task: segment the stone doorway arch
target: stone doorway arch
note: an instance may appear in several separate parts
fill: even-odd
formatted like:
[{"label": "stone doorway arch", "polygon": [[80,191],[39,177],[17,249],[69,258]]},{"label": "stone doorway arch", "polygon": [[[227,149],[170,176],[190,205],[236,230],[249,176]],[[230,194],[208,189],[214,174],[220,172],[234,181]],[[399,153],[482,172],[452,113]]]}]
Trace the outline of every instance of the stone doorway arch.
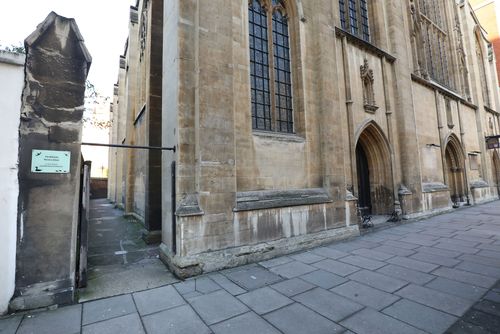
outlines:
[{"label": "stone doorway arch", "polygon": [[364,209],[364,214],[381,215],[390,215],[394,208],[391,155],[390,145],[382,130],[375,122],[371,121],[361,128],[357,137],[356,146],[357,194],[359,207]]},{"label": "stone doorway arch", "polygon": [[467,186],[465,176],[465,156],[459,139],[454,135],[450,135],[445,146],[445,181],[450,191],[450,195],[452,203],[465,202]]}]

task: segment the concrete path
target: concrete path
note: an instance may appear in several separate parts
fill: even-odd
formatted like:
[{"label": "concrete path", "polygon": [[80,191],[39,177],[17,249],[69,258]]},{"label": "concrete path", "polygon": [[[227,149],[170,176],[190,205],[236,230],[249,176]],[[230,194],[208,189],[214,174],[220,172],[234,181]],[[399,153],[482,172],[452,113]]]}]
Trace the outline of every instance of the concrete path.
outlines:
[{"label": "concrete path", "polygon": [[395,334],[416,333],[500,333],[500,286],[496,283],[500,278],[500,202],[455,211],[452,213],[367,234],[354,240],[330,245],[260,263],[209,274],[190,280],[143,291],[56,309],[11,316],[0,321],[0,333],[41,334],[104,333],[108,334],[145,333],[238,333],[296,333],[305,334],[324,333]]},{"label": "concrete path", "polygon": [[105,199],[91,200],[90,210],[88,256],[88,284],[86,288],[79,291],[79,301],[81,302],[149,289],[173,283],[178,281],[167,269],[159,259],[159,245],[147,245],[142,238],[142,234],[145,230],[141,224],[132,217],[124,217],[122,210],[117,209]]}]

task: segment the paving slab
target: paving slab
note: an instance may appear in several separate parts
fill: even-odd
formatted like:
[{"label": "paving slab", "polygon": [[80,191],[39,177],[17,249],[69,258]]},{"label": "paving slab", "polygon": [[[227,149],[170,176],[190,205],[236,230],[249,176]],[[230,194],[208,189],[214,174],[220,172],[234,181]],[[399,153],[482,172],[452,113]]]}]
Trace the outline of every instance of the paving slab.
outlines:
[{"label": "paving slab", "polygon": [[399,242],[401,242],[418,245],[419,246],[432,246],[438,243],[436,242],[437,237],[432,236],[418,235],[411,235],[413,236],[408,236],[404,238],[399,240]]},{"label": "paving slab", "polygon": [[433,227],[433,228],[426,229],[418,233],[432,236],[443,237],[447,237],[457,232],[458,231],[453,229],[449,229],[437,228]]},{"label": "paving slab", "polygon": [[389,246],[411,250],[420,247],[421,245],[414,244],[402,241],[395,241],[391,240],[384,243],[384,246]]},{"label": "paving slab", "polygon": [[395,256],[396,255],[390,254],[389,254],[377,251],[373,249],[361,248],[362,249],[357,249],[351,252],[353,254],[376,260],[383,261]]},{"label": "paving slab", "polygon": [[427,287],[433,289],[437,291],[443,292],[474,301],[477,300],[483,296],[487,290],[487,289],[474,285],[462,283],[448,278],[439,277],[425,285]]},{"label": "paving slab", "polygon": [[283,257],[278,257],[274,259],[272,259],[265,261],[259,262],[259,266],[260,265],[265,268],[269,268],[287,263],[292,261],[294,260],[289,257],[285,256],[281,256]]},{"label": "paving slab", "polygon": [[137,311],[131,295],[123,295],[85,303],[83,304],[82,325],[86,325],[92,323],[109,319],[133,313]]},{"label": "paving slab", "polygon": [[367,308],[342,321],[340,324],[358,334],[386,334],[390,333],[405,334],[422,334],[426,333],[405,323],[369,308]]},{"label": "paving slab", "polygon": [[320,288],[317,288],[293,297],[293,299],[327,318],[333,321],[339,321],[362,309],[363,306],[348,299]]},{"label": "paving slab", "polygon": [[445,250],[449,250],[456,251],[461,253],[470,254],[475,254],[479,252],[479,249],[478,249],[471,247],[464,246],[453,243],[445,242],[440,242],[433,247],[438,248],[440,248]]},{"label": "paving slab", "polygon": [[402,299],[385,309],[382,312],[392,317],[407,323],[415,327],[431,333],[439,334],[443,333],[458,320],[458,318],[443,312],[431,308],[405,299]]},{"label": "paving slab", "polygon": [[485,288],[489,288],[493,286],[497,281],[493,278],[478,274],[456,269],[451,268],[441,267],[432,272],[431,274],[465,283],[479,286]]},{"label": "paving slab", "polygon": [[493,244],[481,244],[476,247],[480,249],[494,251],[500,253],[500,244],[495,243]]},{"label": "paving slab", "polygon": [[465,247],[474,248],[480,244],[479,242],[449,237],[444,237],[437,240],[441,243],[447,243],[455,245],[463,246]]},{"label": "paving slab", "polygon": [[[482,248],[482,246],[490,246],[490,244],[495,240],[489,238],[484,235],[479,236],[479,235],[472,233],[469,231],[465,232],[463,232],[455,234],[452,238],[455,239],[469,241],[477,242],[479,245],[475,248]],[[500,247],[499,246],[498,251],[500,251]],[[486,249],[488,248],[483,248]]]},{"label": "paving slab", "polygon": [[339,259],[339,261],[353,265],[362,268],[370,270],[375,270],[382,267],[386,265],[386,263],[377,260],[369,259],[365,257],[358,255],[353,255],[345,257]]},{"label": "paving slab", "polygon": [[428,273],[438,268],[440,266],[438,265],[429,263],[409,258],[403,257],[399,257],[399,256],[387,260],[387,262],[396,265],[410,269],[420,271],[426,273]]},{"label": "paving slab", "polygon": [[228,278],[219,273],[212,273],[208,275],[210,276],[209,277],[226,291],[233,295],[238,295],[247,292],[247,291],[229,280]]},{"label": "paving slab", "polygon": [[402,256],[409,256],[415,253],[415,252],[416,251],[407,249],[396,247],[385,245],[374,248],[373,249],[373,250],[391,255]]},{"label": "paving slab", "polygon": [[493,251],[489,250],[482,250],[476,254],[480,256],[487,257],[497,259],[499,259],[500,257],[500,252]]},{"label": "paving slab", "polygon": [[171,284],[170,286],[161,287],[132,294],[136,304],[139,312],[141,316],[149,314],[178,306],[185,304],[184,300]]},{"label": "paving slab", "polygon": [[338,333],[343,333],[346,329],[325,318],[302,305],[295,303],[263,316],[265,319],[285,334],[315,334]]},{"label": "paving slab", "polygon": [[458,259],[471,262],[481,264],[498,268],[500,268],[500,258],[485,257],[477,255],[473,255],[465,254],[461,256]]},{"label": "paving slab", "polygon": [[485,299],[490,300],[495,302],[500,303],[500,293],[492,291],[489,291],[484,297]]},{"label": "paving slab", "polygon": [[220,323],[215,325],[211,326],[211,328],[215,334],[253,334],[257,333],[262,334],[279,334],[280,332],[263,319],[252,312],[249,312],[244,314]]},{"label": "paving slab", "polygon": [[178,292],[182,295],[184,295],[188,293],[194,292],[196,289],[195,279],[190,279],[174,284],[173,285]]},{"label": "paving slab", "polygon": [[301,279],[322,288],[327,290],[336,286],[344,283],[348,281],[348,279],[323,270],[316,270],[316,271],[300,276]]},{"label": "paving slab", "polygon": [[314,267],[345,277],[357,271],[361,270],[361,268],[348,264],[334,260],[328,259],[326,259],[313,264]]},{"label": "paving slab", "polygon": [[349,253],[338,250],[331,247],[321,247],[313,249],[310,251],[318,255],[332,259],[338,259],[349,255]]},{"label": "paving slab", "polygon": [[306,264],[310,264],[325,259],[325,257],[314,253],[309,251],[307,251],[290,256],[293,260],[299,261]]},{"label": "paving slab", "polygon": [[380,246],[381,245],[377,242],[373,242],[369,240],[366,236],[364,236],[359,239],[357,239],[353,241],[348,241],[328,246],[340,251],[346,252],[347,253],[352,252],[359,249],[369,249],[371,248]]},{"label": "paving slab", "polygon": [[437,255],[443,257],[456,258],[462,255],[464,255],[460,252],[451,250],[447,250],[439,248],[422,246],[422,247],[417,248],[416,251],[426,253],[428,253],[432,255]]},{"label": "paving slab", "polygon": [[189,302],[194,309],[204,321],[206,324],[211,325],[220,322],[249,311],[248,307],[247,307],[237,299],[224,290],[219,290],[208,294],[190,299]]},{"label": "paving slab", "polygon": [[462,261],[456,259],[428,253],[424,252],[418,252],[408,258],[416,260],[423,262],[433,264],[445,266],[449,267],[453,267],[460,263]]},{"label": "paving slab", "polygon": [[82,334],[145,334],[139,315],[136,313],[135,313],[95,323],[90,324],[82,327]]},{"label": "paving slab", "polygon": [[400,298],[396,296],[357,282],[351,281],[346,283],[329,290],[339,295],[346,297],[355,302],[372,308],[378,310],[380,310],[394,303]]},{"label": "paving slab", "polygon": [[18,316],[2,317],[0,319],[0,334],[15,334],[20,324],[23,317],[22,315],[16,315]]},{"label": "paving slab", "polygon": [[71,334],[80,332],[81,320],[82,305],[79,304],[70,306],[58,308],[59,309],[43,312],[31,312],[24,316],[17,333],[22,334]]},{"label": "paving slab", "polygon": [[409,284],[408,282],[398,279],[376,272],[365,270],[361,270],[347,277],[352,280],[378,289],[387,292],[392,293]]},{"label": "paving slab", "polygon": [[167,333],[172,334],[186,334],[190,333],[205,334],[211,333],[211,331],[203,322],[198,315],[194,312],[192,308],[187,305],[185,305],[178,307],[143,317],[144,325],[148,334],[163,334]]},{"label": "paving slab", "polygon": [[286,296],[289,297],[296,295],[315,288],[315,285],[309,283],[301,279],[297,278],[292,278],[294,279],[286,280],[282,282],[271,285],[270,287],[276,290]]},{"label": "paving slab", "polygon": [[242,270],[227,271],[224,275],[236,284],[246,290],[252,290],[268,285],[281,281],[282,279],[279,275],[275,274],[264,268],[259,266],[252,266],[250,267],[242,268]]},{"label": "paving slab", "polygon": [[260,315],[265,314],[292,303],[293,301],[287,297],[272,289],[268,287],[264,287],[241,295],[240,294],[237,298],[242,302],[249,307],[256,313]]},{"label": "paving slab", "polygon": [[464,261],[454,268],[458,269],[475,273],[494,278],[500,278],[500,268],[489,266],[491,265],[486,265],[469,261]]},{"label": "paving slab", "polygon": [[221,289],[221,287],[213,281],[210,277],[206,276],[207,277],[196,278],[195,283],[196,291],[201,292],[199,293],[205,294]]},{"label": "paving slab", "polygon": [[307,264],[297,261],[294,261],[278,266],[270,268],[270,271],[276,274],[286,278],[293,278],[316,270],[316,268]]},{"label": "paving slab", "polygon": [[413,283],[423,285],[427,283],[435,278],[435,276],[425,273],[406,268],[395,265],[390,264],[377,270],[377,272],[388,276],[402,280]]},{"label": "paving slab", "polygon": [[444,293],[431,289],[412,284],[396,292],[396,294],[402,297],[433,308],[444,311],[455,316],[461,316],[472,306],[472,301],[452,295]]}]

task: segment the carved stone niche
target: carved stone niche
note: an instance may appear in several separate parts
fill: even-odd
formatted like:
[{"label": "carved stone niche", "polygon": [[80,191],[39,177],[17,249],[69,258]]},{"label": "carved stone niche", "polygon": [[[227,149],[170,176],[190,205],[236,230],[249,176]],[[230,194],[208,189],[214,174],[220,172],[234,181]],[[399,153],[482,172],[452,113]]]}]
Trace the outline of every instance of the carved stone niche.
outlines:
[{"label": "carved stone niche", "polygon": [[374,75],[373,70],[369,68],[368,60],[365,58],[364,63],[360,68],[361,72],[361,76],[363,88],[363,100],[365,112],[374,113],[380,108],[376,105],[375,99],[374,88]]}]

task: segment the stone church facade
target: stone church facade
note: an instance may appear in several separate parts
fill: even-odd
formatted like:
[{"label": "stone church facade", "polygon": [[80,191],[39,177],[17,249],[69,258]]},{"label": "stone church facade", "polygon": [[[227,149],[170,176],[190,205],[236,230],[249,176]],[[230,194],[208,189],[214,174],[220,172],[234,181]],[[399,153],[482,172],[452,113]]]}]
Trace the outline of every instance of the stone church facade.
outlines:
[{"label": "stone church facade", "polygon": [[112,143],[166,147],[175,146],[175,151],[112,150],[110,165],[110,198],[144,221],[152,236],[161,234],[162,259],[180,276],[188,276],[272,257],[359,234],[359,216],[401,214],[404,219],[427,215],[465,205],[494,200],[499,196],[500,162],[498,150],[487,150],[485,138],[500,134],[498,82],[491,47],[467,0],[449,0],[213,0],[141,0],[131,9],[130,34],[125,53],[120,60],[120,77],[115,90]]}]

